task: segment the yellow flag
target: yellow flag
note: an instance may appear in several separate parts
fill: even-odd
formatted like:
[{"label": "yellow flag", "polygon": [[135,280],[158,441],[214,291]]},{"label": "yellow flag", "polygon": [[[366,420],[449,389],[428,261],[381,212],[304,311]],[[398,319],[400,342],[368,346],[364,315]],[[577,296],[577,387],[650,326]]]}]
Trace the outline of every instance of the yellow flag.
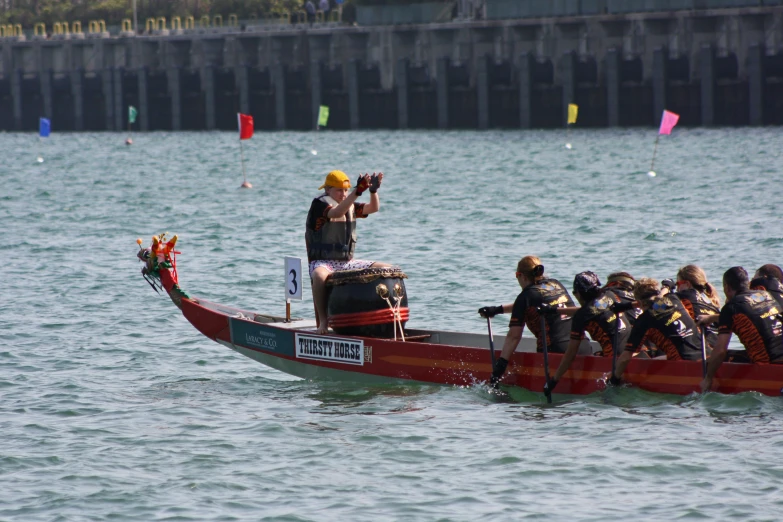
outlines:
[{"label": "yellow flag", "polygon": [[567,123],[569,124],[573,124],[577,122],[578,106],[575,104],[569,104],[568,107],[568,119]]}]

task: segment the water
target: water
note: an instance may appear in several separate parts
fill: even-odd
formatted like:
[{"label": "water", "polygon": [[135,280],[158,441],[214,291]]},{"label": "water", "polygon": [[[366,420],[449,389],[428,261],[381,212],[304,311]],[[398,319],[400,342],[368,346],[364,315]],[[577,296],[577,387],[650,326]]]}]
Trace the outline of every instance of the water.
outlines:
[{"label": "water", "polygon": [[[42,144],[32,134],[0,134],[0,237],[7,252],[0,279],[0,433],[0,520],[488,520],[531,519],[562,520],[780,519],[783,470],[776,453],[783,447],[782,400],[753,394],[675,397],[622,389],[545,406],[541,396],[520,390],[504,399],[481,387],[457,388],[419,385],[374,387],[304,381],[273,371],[200,336],[167,299],[154,294],[139,275],[135,239],[164,231],[180,234],[178,269],[183,287],[196,296],[269,313],[284,314],[283,256],[303,257],[306,210],[328,170],[341,167],[353,178],[361,172],[384,171],[381,212],[359,223],[358,257],[398,263],[409,276],[410,326],[486,332],[477,307],[512,302],[518,292],[513,272],[522,255],[539,254],[550,273],[570,287],[574,273],[591,268],[602,277],[621,268],[638,276],[673,277],[678,267],[695,261],[715,283],[730,265],[756,266],[783,261],[780,209],[783,193],[780,129],[679,129],[660,140],[654,178],[648,177],[655,133],[649,130],[572,131],[567,151],[565,132],[383,132],[256,135],[244,145],[251,190],[244,190],[235,133],[142,133],[126,148],[123,134],[55,134]],[[311,296],[305,288],[305,300],[292,305],[293,314],[312,318]]]}]

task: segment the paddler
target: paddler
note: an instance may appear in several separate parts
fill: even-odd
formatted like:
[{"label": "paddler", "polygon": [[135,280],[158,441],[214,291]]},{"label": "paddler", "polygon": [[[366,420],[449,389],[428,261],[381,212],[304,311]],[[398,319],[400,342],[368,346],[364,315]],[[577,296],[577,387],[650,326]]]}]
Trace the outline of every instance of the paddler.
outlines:
[{"label": "paddler", "polygon": [[[327,277],[334,271],[351,270],[390,266],[384,263],[354,259],[354,248],[357,240],[356,227],[356,220],[379,211],[380,205],[378,193],[383,177],[382,173],[365,174],[358,177],[356,187],[351,191],[351,182],[343,171],[335,170],[328,173],[324,182],[318,189],[324,189],[324,193],[313,200],[307,217],[305,238],[318,328],[318,333],[324,334],[328,333],[326,284]],[[370,193],[370,202],[365,204],[355,202],[368,189]]]},{"label": "paddler", "polygon": [[674,294],[662,292],[658,281],[650,278],[641,278],[635,284],[633,292],[635,298],[641,305],[643,312],[637,319],[632,329],[624,351],[617,359],[616,375],[612,375],[609,381],[613,384],[619,384],[623,373],[628,363],[636,352],[640,351],[645,342],[651,342],[656,348],[664,353],[667,360],[702,360],[701,343],[701,332],[678,297]]},{"label": "paddler", "polygon": [[783,271],[779,266],[772,264],[765,264],[758,269],[754,274],[754,278],[750,283],[750,288],[757,290],[765,290],[772,295],[781,307],[783,307]]},{"label": "paddler", "polygon": [[611,358],[615,341],[618,351],[622,349],[629,336],[631,329],[620,313],[624,309],[632,309],[633,302],[626,304],[616,301],[615,296],[602,287],[597,275],[590,271],[584,271],[575,276],[573,286],[573,294],[581,306],[572,318],[570,337],[568,348],[557,370],[546,385],[544,393],[551,393],[561,378],[568,370],[574,359],[585,336],[585,332],[589,333],[591,338],[600,345],[601,351],[595,354]]},{"label": "paddler", "polygon": [[744,268],[737,266],[726,271],[723,276],[723,286],[727,301],[721,310],[719,316],[700,316],[699,321],[706,324],[718,320],[718,337],[717,344],[708,360],[707,374],[701,383],[702,393],[710,390],[715,374],[725,359],[732,333],[736,333],[744,346],[751,362],[758,364],[783,364],[783,327],[779,305],[767,291],[751,289],[748,275]]},{"label": "paddler", "polygon": [[513,304],[506,304],[498,306],[488,306],[480,308],[478,312],[483,317],[492,317],[498,314],[512,312],[508,331],[500,357],[496,360],[491,382],[497,383],[506,371],[509,360],[520,342],[526,324],[537,340],[537,351],[543,351],[540,316],[544,313],[548,352],[564,353],[568,347],[571,324],[571,318],[563,314],[553,312],[559,308],[574,307],[574,303],[561,283],[555,279],[546,276],[541,260],[535,256],[525,256],[517,263],[516,278],[522,290]]}]

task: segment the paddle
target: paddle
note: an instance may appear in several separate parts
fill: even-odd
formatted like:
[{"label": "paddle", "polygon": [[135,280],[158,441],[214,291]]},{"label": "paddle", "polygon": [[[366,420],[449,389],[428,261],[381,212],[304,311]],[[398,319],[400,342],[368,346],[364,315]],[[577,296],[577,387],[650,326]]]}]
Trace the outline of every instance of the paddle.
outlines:
[{"label": "paddle", "polygon": [[486,317],[487,321],[489,342],[491,361],[492,369],[494,372],[495,362],[495,356],[494,345],[493,334],[491,324],[491,319],[489,316]]},{"label": "paddle", "polygon": [[614,377],[616,373],[616,364],[618,351],[620,339],[621,312],[616,312],[616,322],[617,322],[614,336],[613,340],[612,353],[612,371],[611,376]]},{"label": "paddle", "polygon": [[706,325],[701,328],[701,340],[702,362],[703,378],[707,378],[707,357],[706,350],[705,333]]},{"label": "paddle", "polygon": [[[549,383],[550,379],[548,360],[548,352],[546,332],[546,321],[544,313],[540,312],[541,322],[541,330],[543,349],[543,358],[545,378],[545,382]],[[552,402],[551,393],[546,394],[547,401],[550,405]]]}]

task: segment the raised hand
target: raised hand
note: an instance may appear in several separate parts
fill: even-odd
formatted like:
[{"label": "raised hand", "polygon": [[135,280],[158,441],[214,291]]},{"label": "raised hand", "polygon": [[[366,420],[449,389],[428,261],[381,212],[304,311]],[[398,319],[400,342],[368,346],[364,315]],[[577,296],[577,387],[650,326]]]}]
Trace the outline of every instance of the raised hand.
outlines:
[{"label": "raised hand", "polygon": [[370,193],[376,193],[379,188],[380,188],[383,176],[383,173],[373,173],[370,178],[370,182],[369,189]]},{"label": "raised hand", "polygon": [[361,196],[364,191],[370,186],[370,178],[368,174],[360,175],[358,179],[357,179],[355,192],[357,196]]}]

